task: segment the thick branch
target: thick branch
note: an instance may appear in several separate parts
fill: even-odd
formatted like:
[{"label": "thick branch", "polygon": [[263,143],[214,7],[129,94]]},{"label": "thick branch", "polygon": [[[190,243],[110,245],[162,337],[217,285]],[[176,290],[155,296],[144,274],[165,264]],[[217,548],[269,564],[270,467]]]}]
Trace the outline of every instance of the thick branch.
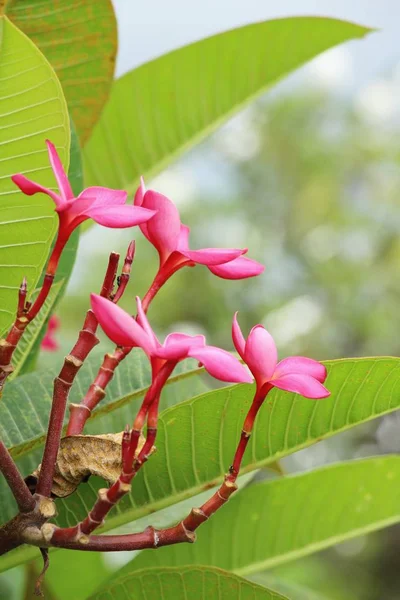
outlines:
[{"label": "thick branch", "polygon": [[10,488],[17,503],[20,512],[28,512],[34,509],[35,502],[27,486],[11,456],[3,442],[0,441],[0,469],[6,480]]}]

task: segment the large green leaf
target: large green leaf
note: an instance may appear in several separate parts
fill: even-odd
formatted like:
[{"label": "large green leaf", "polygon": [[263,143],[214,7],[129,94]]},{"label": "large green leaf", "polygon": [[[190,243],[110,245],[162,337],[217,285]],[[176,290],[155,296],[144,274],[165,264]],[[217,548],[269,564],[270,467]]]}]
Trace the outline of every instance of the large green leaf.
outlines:
[{"label": "large green leaf", "polygon": [[284,596],[219,569],[198,566],[194,567],[147,569],[119,576],[118,573],[113,575],[109,583],[98,592],[91,596],[88,600],[126,600],[130,598],[137,600],[204,600],[285,600]]},{"label": "large green leaf", "polygon": [[[244,416],[251,402],[252,386],[238,385],[211,392],[167,409],[161,415],[157,446],[158,451],[138,474],[131,494],[127,495],[113,510],[106,521],[105,529],[111,529],[176,503],[208,489],[219,481],[229,466],[240,434]],[[332,393],[332,397],[318,401],[313,401],[274,389],[260,412],[249,447],[244,459],[242,473],[250,472],[318,441],[397,409],[400,404],[400,358],[375,358],[347,359],[325,362],[329,372],[327,385]],[[5,434],[14,447],[14,454],[21,455],[29,450],[29,437],[33,447],[43,440],[44,417],[40,417],[41,402],[37,395],[46,392],[39,380],[24,375],[8,385],[16,396],[5,396],[6,402],[0,403],[0,422]],[[104,486],[102,480],[91,478],[87,484],[82,484],[74,494],[62,501],[57,501],[59,525],[71,525],[82,519],[96,499],[97,489]],[[0,512],[6,518],[13,511],[4,484],[0,489]],[[26,380],[18,396],[18,386]],[[38,399],[33,405],[30,395]],[[17,428],[15,420],[22,424]],[[126,397],[137,397],[132,393]]]},{"label": "large green leaf", "polygon": [[[106,529],[111,529],[202,492],[219,481],[230,465],[240,433],[244,417],[250,405],[253,391],[250,385],[238,385],[211,392],[169,408],[162,413],[157,440],[157,452],[138,474],[131,494],[126,496],[113,510],[106,522]],[[275,389],[261,410],[243,464],[242,473],[249,472],[318,441],[392,411],[400,407],[400,396],[397,392],[400,381],[400,358],[363,358],[331,361],[325,363],[328,369],[327,387],[332,393],[332,397],[318,401],[313,401]],[[42,381],[32,376],[21,377],[7,387],[4,400],[0,405],[0,430],[15,456],[21,456],[42,442],[49,404],[37,397],[38,393],[45,398],[52,375],[42,374]],[[59,524],[68,526],[83,518],[88,509],[95,501],[98,488],[104,485],[102,481],[92,478],[87,484],[81,485],[75,494],[62,501],[58,501]],[[125,371],[118,371],[109,393],[112,404],[105,403],[101,410],[106,411],[122,402],[143,395],[143,387],[134,394],[132,383],[128,383],[130,362]],[[8,515],[10,509],[3,492],[0,512]],[[122,397],[113,395],[120,385],[126,385],[129,391]],[[82,392],[79,382],[72,399],[79,397]],[[91,376],[82,374],[87,384]],[[138,372],[138,366],[132,372]]]},{"label": "large green leaf", "polygon": [[[14,458],[22,457],[44,443],[52,398],[53,381],[57,373],[52,370],[43,370],[21,376],[6,386],[0,404],[0,436],[9,449]],[[151,381],[149,362],[140,349],[134,349],[127,359],[119,365],[112,381],[107,388],[107,394],[88,423],[94,422],[89,431],[100,433],[104,429],[108,431],[121,431],[127,422],[131,422],[143,396]],[[204,391],[204,383],[192,376],[201,374],[205,371],[197,367],[196,361],[190,360],[180,364],[168,382],[163,399],[163,406],[170,405]],[[79,403],[93,380],[102,361],[103,355],[96,351],[85,363],[78,375],[70,394],[69,402]],[[175,385],[189,377],[191,381],[184,389],[184,393]],[[100,416],[106,416],[106,421],[102,421],[102,427],[96,427]],[[119,411],[134,400],[134,406],[128,406],[127,412]]]},{"label": "large green leaf", "polygon": [[[327,466],[312,472],[265,482],[247,487],[229,501],[228,505],[199,529],[197,543],[160,548],[156,553],[146,549],[124,568],[128,571],[154,566],[173,566],[193,564],[213,565],[243,575],[247,575],[325,548],[346,540],[400,521],[400,456],[389,456]],[[222,538],[230,551],[219,551]]]},{"label": "large green leaf", "polygon": [[51,0],[30,1],[22,0],[8,0],[5,10],[7,15],[23,32],[27,34],[44,54],[55,70],[61,82],[81,143],[85,141],[99,117],[104,104],[107,100],[113,79],[117,46],[117,30],[114,10],[110,0],[74,0],[74,2],[55,2]]},{"label": "large green leaf", "polygon": [[43,195],[28,197],[22,194],[11,181],[10,176],[21,171],[47,187],[54,187],[54,178],[49,164],[45,142],[50,137],[57,147],[64,165],[68,167],[70,135],[69,120],[66,104],[60,84],[51,66],[34,44],[5,17],[0,15],[0,79],[2,83],[0,90],[0,146],[3,150],[0,159],[0,228],[1,232],[0,259],[0,336],[11,325],[16,309],[17,291],[25,275],[27,277],[29,289],[34,290],[40,276],[56,227],[56,221],[51,200]]},{"label": "large green leaf", "polygon": [[284,76],[325,50],[350,39],[362,37],[371,30],[352,23],[329,18],[297,17],[273,20],[246,26],[211,37],[172,52],[135,69],[118,80],[114,85],[108,102],[85,148],[84,156],[85,178],[90,185],[104,185],[133,191],[140,175],[153,174],[163,168],[181,153],[213,131],[222,123]]},{"label": "large green leaf", "polygon": [[[124,497],[106,519],[105,529],[111,529],[197,494],[220,481],[230,464],[239,438],[244,417],[250,405],[253,389],[248,385],[237,385],[208,393],[165,410],[161,415],[157,443],[157,452],[138,474],[131,494]],[[314,401],[275,389],[261,410],[243,462],[242,473],[250,472],[316,442],[398,408],[400,404],[400,360],[393,358],[333,360],[326,363],[329,372],[327,385],[333,394],[329,399]],[[91,479],[69,498],[58,502],[58,522],[64,526],[73,524],[84,517],[88,507],[95,502],[98,488],[104,485],[103,481]]]}]

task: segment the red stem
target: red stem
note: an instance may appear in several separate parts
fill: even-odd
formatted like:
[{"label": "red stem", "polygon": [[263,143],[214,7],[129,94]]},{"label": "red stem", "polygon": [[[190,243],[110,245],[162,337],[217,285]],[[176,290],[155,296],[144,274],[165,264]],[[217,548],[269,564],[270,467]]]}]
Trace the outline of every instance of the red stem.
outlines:
[{"label": "red stem", "polygon": [[228,480],[232,482],[235,482],[239,473],[243,456],[247,447],[253,428],[256,416],[266,397],[272,387],[269,383],[257,389],[250,408],[246,416],[243,426],[240,439],[233,461],[232,465],[229,470]]},{"label": "red stem", "polygon": [[178,252],[173,252],[159,269],[153,281],[145,295],[142,301],[142,306],[144,311],[147,312],[149,305],[163,285],[165,284],[172,275],[184,266],[190,265],[191,262]]},{"label": "red stem", "polygon": [[75,526],[70,528],[57,528],[53,534],[52,541],[67,541],[73,539],[78,539],[91,533],[100,526],[111,509],[121,498],[131,490],[131,481],[150,454],[156,434],[156,428],[148,428],[146,441],[134,465],[138,443],[147,412],[152,409],[152,423],[157,424],[157,412],[158,402],[162,389],[177,363],[168,361],[164,364],[155,377],[152,384],[146,394],[134,423],[134,427],[130,436],[125,431],[122,442],[122,469],[119,479],[108,489],[103,488],[98,491],[98,498],[93,507],[86,518]]},{"label": "red stem", "polygon": [[[116,347],[113,353],[106,354],[94,380],[80,404],[70,404],[70,415],[67,430],[67,435],[77,435],[81,434],[87,421],[90,417],[92,411],[105,396],[107,386],[113,377],[115,370],[119,364],[129,353],[132,349]],[[131,266],[133,261],[135,248],[135,243],[131,242],[128,247],[123,267],[122,272],[119,278],[117,292],[113,295],[113,290],[117,267],[115,260],[116,253],[111,253],[109,265],[100,295],[110,298],[116,304],[124,293],[130,277]],[[114,268],[111,267],[111,262]]]},{"label": "red stem", "polygon": [[[77,374],[84,361],[92,350],[99,342],[96,333],[98,322],[93,312],[89,309],[77,341],[70,354],[65,358],[63,367],[55,380],[52,405],[48,427],[48,431],[36,493],[45,496],[50,496],[55,468],[69,392]],[[119,255],[111,252],[102,288],[101,294],[107,296],[111,294],[118,265]]]}]

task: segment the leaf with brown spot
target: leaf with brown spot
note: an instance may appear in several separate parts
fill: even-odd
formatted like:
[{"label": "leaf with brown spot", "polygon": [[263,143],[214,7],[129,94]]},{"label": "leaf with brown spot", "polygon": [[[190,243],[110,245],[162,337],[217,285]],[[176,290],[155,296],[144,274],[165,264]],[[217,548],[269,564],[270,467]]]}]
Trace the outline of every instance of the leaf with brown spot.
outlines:
[{"label": "leaf with brown spot", "polygon": [[60,80],[81,144],[85,142],[98,119],[109,94],[114,75],[117,46],[117,29],[115,15],[111,0],[74,0],[67,2],[48,0],[8,0],[4,10],[9,19],[31,39],[45,55],[55,70]]}]

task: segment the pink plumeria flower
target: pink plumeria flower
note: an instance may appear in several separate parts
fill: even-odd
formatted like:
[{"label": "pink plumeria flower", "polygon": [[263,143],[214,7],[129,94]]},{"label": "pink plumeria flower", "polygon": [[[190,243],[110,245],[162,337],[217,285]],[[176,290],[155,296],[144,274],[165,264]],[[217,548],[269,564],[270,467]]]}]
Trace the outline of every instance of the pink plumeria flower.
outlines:
[{"label": "pink plumeria flower", "polygon": [[275,387],[291,392],[297,393],[308,398],[314,399],[325,398],[331,394],[323,385],[327,376],[326,368],[321,363],[308,358],[295,356],[284,359],[277,363],[277,349],[273,338],[262,325],[256,325],[251,331],[246,341],[237,320],[237,313],[233,317],[232,333],[233,341],[237,351],[255,377],[258,389],[264,386],[268,388]]},{"label": "pink plumeria flower", "polygon": [[45,351],[53,352],[59,349],[59,344],[55,336],[56,331],[60,328],[60,320],[56,315],[52,315],[49,320],[48,323],[45,335],[41,343],[41,348]]},{"label": "pink plumeria flower", "polygon": [[134,204],[139,207],[143,207],[158,212],[149,222],[140,225],[142,232],[158,251],[160,259],[160,267],[166,266],[169,271],[173,272],[185,265],[201,264],[207,266],[211,272],[222,278],[229,279],[242,279],[258,275],[264,270],[264,266],[253,260],[243,256],[248,249],[218,248],[210,248],[195,250],[189,249],[189,228],[181,223],[179,213],[175,205],[165,196],[155,191],[146,189],[142,178],[141,183],[135,195]]},{"label": "pink plumeria flower", "polygon": [[134,318],[114,303],[96,294],[91,294],[91,303],[93,312],[107,336],[116,344],[123,347],[141,347],[150,359],[154,377],[160,369],[166,362],[175,363],[190,357],[199,361],[212,376],[220,380],[230,382],[246,382],[251,383],[252,379],[246,368],[230,353],[217,347],[207,345],[204,336],[191,336],[179,333],[173,333],[167,336],[163,344],[160,343],[152,329],[143,310],[140,299],[137,299],[138,318]]},{"label": "pink plumeria flower", "polygon": [[59,189],[59,195],[52,190],[30,180],[21,174],[12,175],[12,181],[27,195],[32,195],[38,193],[44,193],[51,197],[55,204],[59,219],[59,227],[58,240],[64,245],[75,228],[90,217],[100,225],[112,228],[124,228],[142,224],[148,220],[155,214],[153,210],[125,204],[127,193],[122,190],[117,190],[96,186],[90,187],[82,191],[79,196],[75,197],[68,179],[54,145],[50,141],[46,140],[50,163]]}]

